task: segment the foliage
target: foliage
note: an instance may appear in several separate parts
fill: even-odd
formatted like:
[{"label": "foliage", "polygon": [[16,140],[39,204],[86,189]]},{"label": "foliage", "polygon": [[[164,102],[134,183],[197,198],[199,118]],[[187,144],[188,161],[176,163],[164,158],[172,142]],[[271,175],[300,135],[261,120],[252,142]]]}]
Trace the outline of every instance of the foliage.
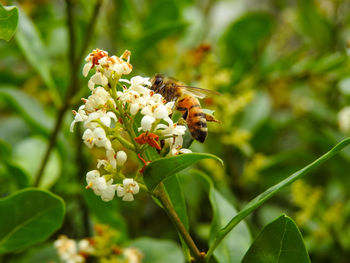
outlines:
[{"label": "foliage", "polygon": [[[111,245],[105,254],[121,259],[118,249],[137,248],[143,255],[143,262],[189,262],[193,256],[196,262],[346,262],[350,251],[349,167],[350,151],[346,146],[350,132],[350,88],[348,34],[350,27],[349,0],[245,1],[194,1],[182,0],[146,1],[98,0],[58,1],[42,0],[39,5],[34,1],[5,2],[0,5],[0,39],[0,72],[0,262],[38,262],[59,261],[53,244],[62,234],[73,240],[96,239],[103,243],[108,239]],[[106,156],[103,149],[95,147],[90,149],[81,142],[83,125],[77,123],[74,134],[69,132],[72,116],[69,112],[89,96],[88,81],[81,75],[85,56],[96,47],[108,50],[110,55],[130,49],[133,72],[126,79],[139,75],[152,77],[157,72],[178,78],[187,85],[217,91],[222,95],[208,96],[199,102],[221,123],[208,123],[208,137],[203,144],[192,140],[189,133],[184,134],[184,146],[193,152],[170,157],[146,144],[138,146],[133,139],[142,134],[140,111],[127,126],[132,136],[126,134],[112,143],[114,148],[126,152],[129,160],[115,171],[114,184],[124,176],[138,180],[140,192],[130,204],[117,197],[105,203],[89,189],[84,189],[86,175]],[[110,236],[101,239],[100,224],[108,225]],[[171,119],[181,125],[180,114],[174,113]],[[111,129],[125,126],[112,120]],[[142,160],[132,153],[141,149]],[[93,65],[89,77],[93,76],[98,65]],[[115,90],[124,91],[120,84]]]}]

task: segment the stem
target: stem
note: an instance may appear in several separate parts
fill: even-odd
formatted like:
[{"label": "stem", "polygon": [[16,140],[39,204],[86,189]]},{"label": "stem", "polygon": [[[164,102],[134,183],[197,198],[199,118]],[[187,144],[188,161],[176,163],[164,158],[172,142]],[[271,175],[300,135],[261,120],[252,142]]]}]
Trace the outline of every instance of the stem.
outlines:
[{"label": "stem", "polygon": [[212,255],[214,251],[227,234],[240,222],[251,213],[260,206],[281,190],[312,170],[313,169],[319,166],[329,159],[335,155],[345,147],[350,144],[350,138],[347,138],[339,143],[335,146],[328,152],[310,164],[298,171],[288,177],[279,183],[271,187],[248,203],[237,215],[233,217],[229,223],[223,228],[219,232],[207,253],[206,257],[207,261]]},{"label": "stem", "polygon": [[125,147],[133,151],[137,151],[136,150],[133,144],[132,144],[128,141],[123,138],[123,137],[116,133],[115,133],[113,137],[112,136],[112,140],[116,139]]},{"label": "stem", "polygon": [[88,24],[90,30],[87,30],[81,51],[76,58],[75,56],[76,44],[74,25],[72,10],[73,11],[71,0],[66,0],[67,10],[67,20],[69,31],[70,40],[69,43],[70,44],[69,57],[71,67],[70,72],[70,83],[67,91],[65,97],[63,105],[58,111],[58,115],[52,134],[50,135],[49,144],[42,161],[35,180],[34,186],[38,186],[42,177],[51,152],[55,146],[58,134],[62,125],[63,118],[66,112],[70,105],[70,100],[79,89],[80,86],[78,76],[79,66],[89,44],[93,34],[95,25],[100,8],[102,4],[102,0],[97,0],[94,8],[94,12]]},{"label": "stem", "polygon": [[204,255],[200,252],[192,239],[190,235],[181,221],[176,212],[168,197],[163,183],[160,183],[155,192],[156,197],[160,200],[166,212],[175,226],[177,230],[181,235],[183,239],[194,256],[196,262],[205,262],[204,259]]}]

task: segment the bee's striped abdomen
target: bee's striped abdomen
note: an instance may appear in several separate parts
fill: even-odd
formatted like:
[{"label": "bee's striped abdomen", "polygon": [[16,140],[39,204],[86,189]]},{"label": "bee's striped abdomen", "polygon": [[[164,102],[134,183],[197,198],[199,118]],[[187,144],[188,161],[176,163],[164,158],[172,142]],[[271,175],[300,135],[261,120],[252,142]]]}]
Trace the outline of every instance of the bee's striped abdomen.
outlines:
[{"label": "bee's striped abdomen", "polygon": [[180,99],[177,103],[177,108],[185,115],[185,119],[187,123],[188,128],[193,138],[203,143],[205,141],[207,134],[208,128],[207,130],[207,125],[205,115],[202,110],[199,103],[198,99],[190,96],[185,96],[184,98]]}]

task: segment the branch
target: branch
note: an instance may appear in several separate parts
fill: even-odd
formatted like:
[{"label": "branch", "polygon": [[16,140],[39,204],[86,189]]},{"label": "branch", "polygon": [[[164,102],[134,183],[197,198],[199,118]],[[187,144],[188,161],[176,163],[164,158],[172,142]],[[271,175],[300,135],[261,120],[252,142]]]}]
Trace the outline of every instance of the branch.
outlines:
[{"label": "branch", "polygon": [[52,133],[49,140],[49,144],[37,174],[34,184],[34,186],[38,186],[42,177],[51,152],[56,144],[57,137],[59,132],[62,125],[63,118],[67,110],[70,106],[70,100],[79,89],[80,88],[78,75],[81,61],[92,38],[94,31],[95,26],[97,19],[103,0],[97,0],[95,4],[93,14],[88,24],[88,29],[86,33],[80,53],[76,56],[76,42],[74,26],[73,13],[72,14],[73,8],[71,0],[66,0],[67,10],[67,22],[69,30],[69,35],[70,37],[69,42],[70,46],[69,53],[69,58],[71,67],[70,82],[68,89],[66,93],[63,106],[59,109],[57,119]]}]

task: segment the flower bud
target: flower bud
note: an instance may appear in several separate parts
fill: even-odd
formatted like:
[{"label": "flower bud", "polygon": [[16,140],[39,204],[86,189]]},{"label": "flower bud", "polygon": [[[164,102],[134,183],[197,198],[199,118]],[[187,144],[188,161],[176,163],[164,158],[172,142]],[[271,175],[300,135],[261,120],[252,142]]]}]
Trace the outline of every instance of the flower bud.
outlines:
[{"label": "flower bud", "polygon": [[127,159],[127,154],[123,151],[118,151],[116,155],[117,163],[117,164],[119,167],[123,166]]}]

